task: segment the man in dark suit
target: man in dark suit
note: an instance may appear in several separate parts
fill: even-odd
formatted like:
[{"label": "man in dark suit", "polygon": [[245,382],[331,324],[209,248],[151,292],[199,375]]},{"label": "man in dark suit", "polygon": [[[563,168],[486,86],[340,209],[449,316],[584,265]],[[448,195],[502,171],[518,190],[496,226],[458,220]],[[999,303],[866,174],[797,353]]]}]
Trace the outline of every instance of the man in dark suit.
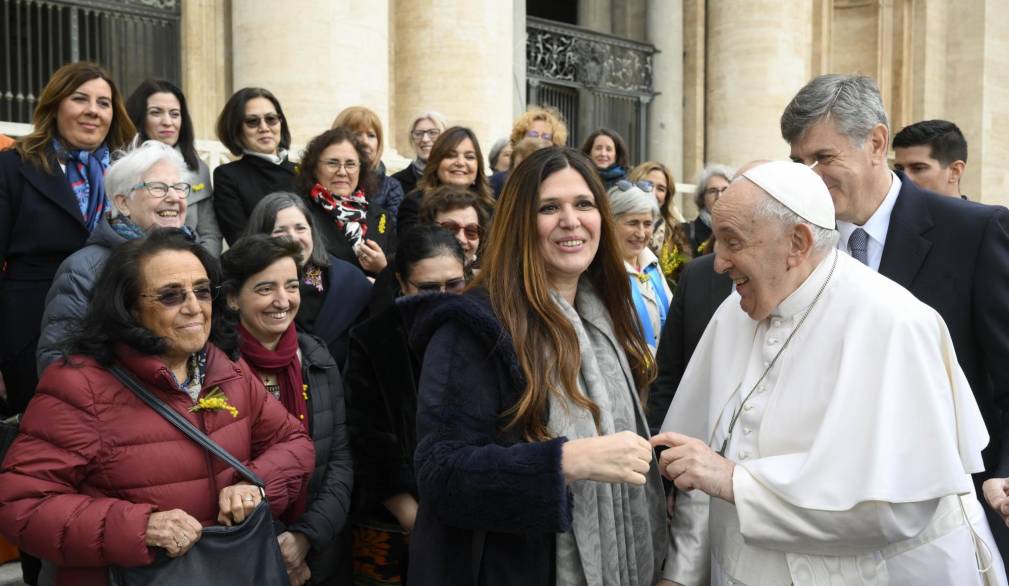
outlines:
[{"label": "man in dark suit", "polygon": [[[904,174],[887,168],[888,121],[876,83],[865,76],[823,75],[812,80],[793,98],[781,117],[781,135],[790,144],[792,160],[812,166],[826,182],[835,204],[840,249],[900,284],[941,315],[950,331],[959,363],[970,384],[985,421],[991,440],[984,454],[986,472],[974,476],[978,486],[1009,456],[1009,449],[1003,449],[1007,427],[1002,414],[1009,412],[1009,210],[943,196],[917,188]],[[989,519],[1004,556],[1009,540],[1003,523]]]}]

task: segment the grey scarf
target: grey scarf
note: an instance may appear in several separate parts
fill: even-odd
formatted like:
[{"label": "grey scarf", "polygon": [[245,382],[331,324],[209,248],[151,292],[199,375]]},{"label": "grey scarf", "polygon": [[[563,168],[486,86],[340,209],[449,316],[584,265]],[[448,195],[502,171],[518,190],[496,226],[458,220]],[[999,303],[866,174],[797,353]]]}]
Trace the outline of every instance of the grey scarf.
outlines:
[{"label": "grey scarf", "polygon": [[[576,481],[569,486],[573,496],[573,529],[557,536],[557,586],[651,586],[661,577],[662,561],[666,551],[666,530],[663,489],[654,459],[644,487],[588,481]],[[575,305],[577,310],[555,293],[552,297],[573,325],[578,339],[581,357],[579,385],[583,393],[597,404],[601,412],[601,434],[630,430],[644,437],[649,436],[627,359],[614,334],[609,314],[586,279],[579,284]],[[549,431],[553,436],[565,436],[570,440],[599,436],[590,413],[570,403],[566,398],[551,393]]]}]

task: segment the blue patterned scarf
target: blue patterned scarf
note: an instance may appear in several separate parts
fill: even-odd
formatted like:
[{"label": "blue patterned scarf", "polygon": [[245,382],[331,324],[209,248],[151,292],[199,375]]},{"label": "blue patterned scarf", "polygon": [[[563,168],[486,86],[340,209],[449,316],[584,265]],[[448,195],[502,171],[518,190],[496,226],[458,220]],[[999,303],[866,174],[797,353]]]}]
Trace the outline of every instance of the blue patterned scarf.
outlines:
[{"label": "blue patterned scarf", "polygon": [[89,232],[93,232],[104,211],[109,206],[104,184],[104,176],[110,163],[110,154],[108,146],[104,143],[93,152],[77,149],[66,149],[58,139],[53,139],[53,146],[59,160],[66,165],[65,173],[75,196],[86,226]]}]

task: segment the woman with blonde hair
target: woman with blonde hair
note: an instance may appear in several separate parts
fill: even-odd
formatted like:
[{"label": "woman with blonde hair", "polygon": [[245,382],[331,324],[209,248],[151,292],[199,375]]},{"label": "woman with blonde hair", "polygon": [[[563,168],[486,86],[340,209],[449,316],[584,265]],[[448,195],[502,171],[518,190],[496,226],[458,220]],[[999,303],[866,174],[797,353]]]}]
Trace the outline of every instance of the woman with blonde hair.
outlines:
[{"label": "woman with blonde hair", "polygon": [[[562,114],[553,107],[531,106],[527,111],[515,119],[509,139],[513,149],[517,149],[522,141],[528,141],[523,157],[535,150],[530,143],[538,143],[543,146],[565,146],[568,136],[568,131]],[[495,197],[500,195],[510,170],[518,166],[518,162],[513,160],[507,169],[494,172],[489,179],[491,187]]]},{"label": "woman with blonde hair", "polygon": [[371,197],[372,204],[384,207],[394,219],[405,193],[399,182],[386,174],[386,168],[381,159],[384,149],[384,135],[381,120],[375,112],[363,106],[353,106],[342,110],[333,123],[332,128],[343,127],[349,130],[362,144],[374,172],[377,190]]},{"label": "woman with blonde hair", "polygon": [[641,336],[606,196],[590,161],[573,149],[549,148],[535,152],[519,166],[503,192],[493,222],[482,271],[469,291],[461,296],[421,296],[402,303],[411,320],[411,347],[423,360],[419,389],[415,466],[420,506],[411,542],[410,581],[415,583],[526,584],[652,585],[658,580],[665,551],[666,531],[663,490],[650,446],[640,397],[655,373],[650,351]]},{"label": "woman with blonde hair", "polygon": [[683,265],[693,258],[693,249],[684,226],[686,221],[674,203],[676,193],[675,182],[669,169],[664,165],[656,161],[646,161],[633,169],[627,178],[633,183],[648,181],[652,186],[652,192],[659,207],[659,216],[655,224],[649,248],[658,257],[659,266],[671,289],[675,291],[679,273]]}]

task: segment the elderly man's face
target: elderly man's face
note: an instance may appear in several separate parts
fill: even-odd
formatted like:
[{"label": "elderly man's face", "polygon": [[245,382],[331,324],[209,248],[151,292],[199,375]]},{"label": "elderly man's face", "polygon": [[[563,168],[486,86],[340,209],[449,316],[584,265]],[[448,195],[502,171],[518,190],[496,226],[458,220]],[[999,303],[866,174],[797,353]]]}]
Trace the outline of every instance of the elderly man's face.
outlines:
[{"label": "elderly man's face", "polygon": [[712,209],[713,229],[716,236],[714,269],[718,272],[728,274],[735,284],[741,299],[740,306],[754,321],[760,321],[768,317],[777,305],[796,289],[796,285],[787,277],[790,243],[782,226],[774,220],[754,216],[756,207],[766,196],[755,184],[745,179],[738,179],[731,184]]},{"label": "elderly man's face", "polygon": [[872,176],[877,170],[873,160],[879,156],[874,151],[874,136],[870,135],[861,146],[854,146],[850,139],[839,132],[832,120],[826,119],[811,125],[800,138],[791,144],[790,159],[806,165],[818,164],[812,169],[822,177],[833,199],[837,219],[862,225],[875,210],[875,206],[868,206],[863,202],[880,194],[871,193]]}]

